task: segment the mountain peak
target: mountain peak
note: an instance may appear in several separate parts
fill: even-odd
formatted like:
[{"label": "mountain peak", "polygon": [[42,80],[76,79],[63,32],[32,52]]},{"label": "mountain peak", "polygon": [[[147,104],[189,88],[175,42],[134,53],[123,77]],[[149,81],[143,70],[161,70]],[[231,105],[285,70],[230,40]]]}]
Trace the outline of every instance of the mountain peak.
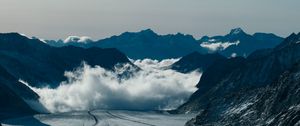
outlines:
[{"label": "mountain peak", "polygon": [[298,40],[300,39],[300,33],[296,34],[297,33],[293,33],[285,39],[290,40],[295,40],[293,41]]},{"label": "mountain peak", "polygon": [[297,33],[293,33],[290,35],[281,43],[274,49],[278,49],[276,50],[284,48],[286,48],[284,47],[297,45],[300,43],[300,33],[296,34]]},{"label": "mountain peak", "polygon": [[243,28],[235,28],[231,30],[229,34],[231,35],[244,34],[246,33],[241,29]]},{"label": "mountain peak", "polygon": [[139,32],[141,33],[152,34],[156,34],[153,30],[149,28],[150,29],[146,29]]}]

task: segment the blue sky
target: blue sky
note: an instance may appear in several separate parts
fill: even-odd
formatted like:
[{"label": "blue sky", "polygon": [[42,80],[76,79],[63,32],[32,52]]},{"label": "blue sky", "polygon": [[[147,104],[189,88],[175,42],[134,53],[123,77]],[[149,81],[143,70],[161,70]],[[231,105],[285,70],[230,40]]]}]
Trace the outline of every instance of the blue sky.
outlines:
[{"label": "blue sky", "polygon": [[245,31],[250,33],[259,32],[273,32],[284,37],[293,32],[300,32],[300,7],[300,0],[0,0],[0,32],[9,32],[16,31],[31,36],[35,36],[46,39],[57,39],[72,35],[85,36],[90,36],[94,39],[99,39],[113,35],[119,34],[125,31],[137,31],[148,28],[152,29],[160,34],[176,33],[180,32],[193,35],[198,38],[204,35],[215,35],[228,33],[231,28],[238,27],[242,27]]}]

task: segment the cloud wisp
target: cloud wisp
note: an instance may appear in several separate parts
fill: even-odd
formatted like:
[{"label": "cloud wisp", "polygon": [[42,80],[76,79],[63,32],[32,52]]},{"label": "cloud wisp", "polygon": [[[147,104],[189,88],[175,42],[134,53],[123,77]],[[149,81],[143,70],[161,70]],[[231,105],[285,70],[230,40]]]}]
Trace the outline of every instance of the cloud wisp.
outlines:
[{"label": "cloud wisp", "polygon": [[62,42],[67,43],[72,43],[70,42],[77,43],[86,43],[94,41],[89,37],[87,36],[78,37],[80,36],[70,36],[68,37]]},{"label": "cloud wisp", "polygon": [[[186,74],[181,73],[168,69],[164,68],[176,61],[175,59],[171,60],[157,61],[147,59],[143,60],[139,60],[132,62],[143,69],[142,70],[134,73],[132,77],[125,79],[120,79],[117,72],[108,71],[98,66],[92,67],[86,64],[84,64],[74,71],[65,72],[65,76],[69,79],[61,83],[59,87],[55,89],[45,88],[39,88],[29,87],[39,94],[41,103],[51,112],[61,112],[85,110],[96,109],[119,109],[142,110],[172,109],[177,107],[186,101],[192,93],[196,90],[195,86],[200,78],[201,74],[197,72],[193,72]],[[123,67],[115,67],[116,71],[121,71],[117,69],[128,69],[128,64],[124,64]]]},{"label": "cloud wisp", "polygon": [[240,42],[241,41],[238,41],[234,42],[204,42],[200,44],[201,47],[206,48],[214,52],[216,51],[220,51],[224,50],[229,47],[231,46],[235,46],[233,45],[237,46]]}]

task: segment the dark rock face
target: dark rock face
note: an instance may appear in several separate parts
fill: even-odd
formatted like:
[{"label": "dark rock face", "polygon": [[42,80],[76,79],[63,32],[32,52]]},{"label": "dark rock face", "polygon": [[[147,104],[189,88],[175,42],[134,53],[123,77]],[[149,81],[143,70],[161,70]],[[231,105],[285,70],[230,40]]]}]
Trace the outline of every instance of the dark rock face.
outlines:
[{"label": "dark rock face", "polygon": [[[300,84],[299,86],[300,58],[300,35],[293,34],[284,40],[284,42],[272,50],[256,51],[251,57],[234,62],[229,59],[224,63],[219,64],[219,69],[216,65],[204,72],[198,86],[199,90],[195,92],[187,103],[178,108],[177,112],[188,112],[193,111],[200,112],[198,116],[186,124],[189,125],[300,125],[299,110],[300,101],[299,97]],[[219,75],[214,76],[213,72],[220,73]]]},{"label": "dark rock face", "polygon": [[200,39],[199,42],[200,44],[205,43],[209,44],[218,43],[222,43],[233,44],[228,47],[224,49],[218,49],[214,52],[217,52],[224,55],[225,56],[229,57],[235,54],[238,56],[242,56],[246,57],[247,56],[256,50],[261,49],[272,48],[276,46],[284,40],[280,37],[273,34],[261,33],[256,33],[253,35],[246,34],[241,28],[231,29],[230,33],[224,36],[216,36],[210,37],[206,36]]},{"label": "dark rock face", "polygon": [[37,112],[30,107],[24,100],[37,100],[39,96],[26,86],[24,84],[20,84],[17,79],[10,75],[4,68],[0,67],[0,101],[1,99],[0,108],[0,121],[3,119],[20,116],[23,116],[32,114],[37,113]]},{"label": "dark rock face", "polygon": [[[289,125],[300,125],[300,117],[299,119],[300,110],[299,103],[300,105],[299,92],[300,88],[299,84],[300,80],[299,76],[300,66],[296,64],[296,66],[282,74],[279,79],[270,85],[266,87],[254,89],[246,89],[239,92],[230,94],[223,99],[214,99],[215,104],[209,106],[200,112],[200,114],[194,119],[190,121],[188,125],[265,125],[276,126],[280,125],[284,126]],[[220,105],[214,106],[216,104]]]},{"label": "dark rock face", "polygon": [[201,54],[197,52],[193,52],[193,53],[187,55],[183,57],[178,61],[173,64],[172,63],[171,69],[175,70],[179,72],[186,73],[196,70],[204,71],[211,65],[216,62],[222,60],[223,60],[227,59],[219,54]]},{"label": "dark rock face", "polygon": [[90,66],[98,65],[102,67],[107,69],[112,70],[115,65],[119,63],[131,63],[124,54],[115,49],[110,48],[104,49],[94,47],[86,49],[78,47],[70,46],[61,47],[61,48],[52,47],[36,39],[29,39],[16,33],[8,33],[6,34],[0,34],[0,57],[1,55],[0,63],[8,72],[16,78],[25,80],[30,84],[37,87],[44,86],[56,87],[61,81],[65,80],[64,73],[66,71],[72,70],[77,67],[80,66],[83,61],[87,62]]}]

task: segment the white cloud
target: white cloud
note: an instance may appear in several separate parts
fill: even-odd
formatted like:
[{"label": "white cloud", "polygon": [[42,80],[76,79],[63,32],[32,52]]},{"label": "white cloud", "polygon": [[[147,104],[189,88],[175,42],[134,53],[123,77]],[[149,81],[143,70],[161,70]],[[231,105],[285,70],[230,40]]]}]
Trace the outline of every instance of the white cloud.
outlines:
[{"label": "white cloud", "polygon": [[220,51],[224,50],[229,47],[234,45],[238,45],[240,42],[241,41],[238,41],[234,42],[212,42],[214,43],[208,42],[204,42],[200,44],[201,47],[206,48],[212,51]]},{"label": "white cloud", "polygon": [[64,43],[74,42],[77,43],[85,43],[92,42],[92,39],[90,37],[86,36],[78,37],[80,36],[71,36],[67,37],[64,41]]},{"label": "white cloud", "polygon": [[[125,79],[118,79],[118,72],[114,72],[108,71],[98,66],[92,67],[86,64],[74,71],[68,72],[64,75],[68,78],[68,81],[62,82],[60,86],[56,89],[44,88],[41,89],[30,87],[41,96],[40,101],[50,112],[63,112],[77,110],[86,110],[98,108],[111,109],[134,109],[138,110],[169,109],[176,108],[187,100],[192,93],[196,90],[195,86],[200,78],[201,74],[197,72],[193,72],[186,74],[181,73],[171,70],[162,68],[176,61],[175,59],[171,60],[165,60],[160,62],[147,59],[143,60],[138,60],[133,62],[143,70],[135,73],[133,77]],[[117,71],[121,71],[125,68],[128,69],[128,65],[125,64],[124,67],[116,67]]]},{"label": "white cloud", "polygon": [[151,69],[161,69],[167,67],[180,60],[180,58],[176,59],[166,59],[161,61],[149,59],[139,60],[131,60],[135,65],[141,68],[147,68],[148,70]]}]

